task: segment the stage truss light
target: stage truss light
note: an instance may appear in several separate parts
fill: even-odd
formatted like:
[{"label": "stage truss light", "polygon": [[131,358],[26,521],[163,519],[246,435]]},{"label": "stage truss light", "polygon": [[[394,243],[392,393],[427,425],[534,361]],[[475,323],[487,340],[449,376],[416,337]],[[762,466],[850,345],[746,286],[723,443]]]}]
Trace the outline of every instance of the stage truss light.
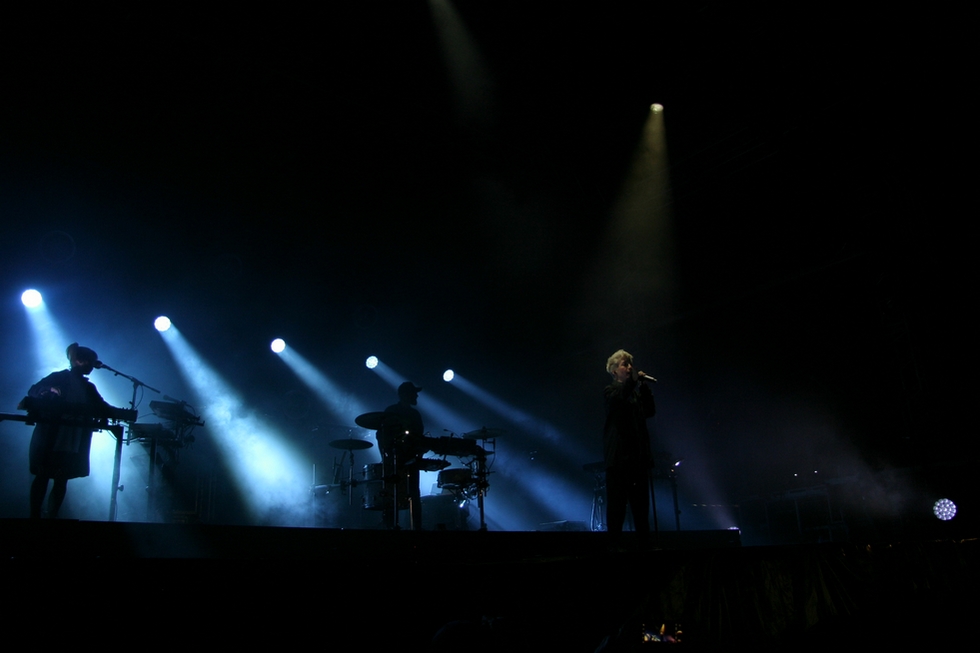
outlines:
[{"label": "stage truss light", "polygon": [[955,503],[948,499],[944,498],[935,502],[933,506],[933,513],[939,520],[948,521],[955,517],[957,510]]},{"label": "stage truss light", "polygon": [[154,323],[154,327],[160,332],[164,332],[168,330],[171,326],[171,321],[168,317],[164,316],[160,316],[155,319]]},{"label": "stage truss light", "polygon": [[451,382],[453,379],[455,375],[454,376],[454,371],[451,369],[447,369],[444,373],[442,378],[446,382]]},{"label": "stage truss light", "polygon": [[280,338],[275,338],[271,343],[270,347],[272,351],[278,354],[284,351],[286,346],[285,341]]},{"label": "stage truss light", "polygon": [[25,307],[30,308],[37,308],[43,303],[43,299],[39,291],[32,289],[28,289],[22,293],[21,300]]},{"label": "stage truss light", "polygon": [[365,364],[368,369],[374,369],[378,366],[379,360],[377,357],[372,355],[366,359]]}]

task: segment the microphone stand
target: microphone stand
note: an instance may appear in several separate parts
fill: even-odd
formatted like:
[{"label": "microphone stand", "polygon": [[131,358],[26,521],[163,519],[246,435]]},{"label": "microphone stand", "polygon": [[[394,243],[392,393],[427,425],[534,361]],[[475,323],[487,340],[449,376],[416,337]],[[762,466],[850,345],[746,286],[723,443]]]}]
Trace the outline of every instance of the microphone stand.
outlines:
[{"label": "microphone stand", "polygon": [[[113,523],[116,519],[117,503],[117,493],[124,488],[119,484],[123,439],[122,434],[116,433],[116,441],[114,457],[109,514],[109,521]],[[156,439],[152,438],[149,471],[149,481],[147,505],[147,519],[151,518],[151,511],[154,505],[154,481],[156,446]],[[121,372],[103,363],[98,368],[108,370],[131,381],[133,385],[133,392],[130,406],[132,410],[136,410],[136,395],[139,387],[144,387],[158,394],[160,391],[140,381],[134,377]],[[132,427],[132,422],[127,422],[127,439]]]}]

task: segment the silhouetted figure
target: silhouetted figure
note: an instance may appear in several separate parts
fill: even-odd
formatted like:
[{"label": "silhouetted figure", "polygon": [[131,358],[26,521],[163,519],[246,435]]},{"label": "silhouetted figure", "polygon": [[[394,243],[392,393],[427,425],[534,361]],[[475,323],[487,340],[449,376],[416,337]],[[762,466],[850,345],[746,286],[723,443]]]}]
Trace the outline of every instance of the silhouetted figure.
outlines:
[{"label": "silhouetted figure", "polygon": [[39,519],[49,481],[54,480],[48,503],[48,517],[56,518],[65,497],[68,479],[89,476],[89,459],[94,417],[107,416],[115,409],[106,402],[86,376],[92,372],[98,359],[97,354],[91,349],[72,343],[66,351],[70,365],[69,369],[50,374],[30,388],[27,399],[21,402],[20,408],[30,408],[39,418],[34,430],[29,451],[30,472],[35,475],[30,492],[30,516]]},{"label": "silhouetted figure", "polygon": [[633,356],[623,350],[619,350],[607,359],[606,370],[613,376],[613,382],[604,390],[606,414],[603,442],[606,471],[607,505],[607,531],[612,534],[614,543],[618,545],[628,503],[631,509],[635,528],[641,537],[641,545],[645,545],[649,527],[649,471],[651,460],[649,436],[645,420],[655,414],[654,398],[647,382],[651,378],[633,369]]},{"label": "silhouetted figure", "polygon": [[[407,381],[398,386],[399,401],[385,409],[385,421],[383,427],[378,433],[378,442],[383,464],[384,474],[389,493],[396,488],[400,494],[399,503],[407,498],[411,510],[412,526],[414,530],[421,530],[422,526],[420,492],[420,474],[419,463],[421,456],[428,448],[423,444],[424,427],[420,413],[413,407],[417,405],[418,393],[423,389]],[[397,507],[393,506],[394,514],[385,509],[386,527],[392,527],[397,513]],[[386,506],[391,503],[390,495],[386,502]],[[394,479],[396,483],[389,483],[388,479]]]}]

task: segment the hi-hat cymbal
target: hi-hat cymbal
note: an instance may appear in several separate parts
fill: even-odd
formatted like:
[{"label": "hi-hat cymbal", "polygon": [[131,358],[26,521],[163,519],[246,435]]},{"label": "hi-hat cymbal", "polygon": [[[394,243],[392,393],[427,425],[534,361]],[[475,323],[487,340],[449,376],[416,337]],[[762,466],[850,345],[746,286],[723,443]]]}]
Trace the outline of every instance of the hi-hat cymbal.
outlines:
[{"label": "hi-hat cymbal", "polygon": [[334,448],[348,450],[348,451],[365,449],[373,447],[373,443],[368,441],[349,438],[344,439],[340,439],[329,442],[329,446]]},{"label": "hi-hat cymbal", "polygon": [[463,433],[462,438],[477,440],[484,439],[493,439],[504,435],[506,431],[499,428],[491,428],[483,427],[480,429]]},{"label": "hi-hat cymbal", "polygon": [[407,466],[416,466],[421,471],[430,471],[428,472],[439,471],[450,466],[449,462],[444,460],[427,458],[423,458],[416,461],[418,462]]}]

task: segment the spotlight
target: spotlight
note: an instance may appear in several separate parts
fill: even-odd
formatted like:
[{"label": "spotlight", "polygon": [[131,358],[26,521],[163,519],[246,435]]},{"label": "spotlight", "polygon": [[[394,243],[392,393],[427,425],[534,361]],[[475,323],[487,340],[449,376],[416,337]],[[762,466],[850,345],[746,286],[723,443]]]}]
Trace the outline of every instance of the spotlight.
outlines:
[{"label": "spotlight", "polygon": [[22,293],[21,300],[25,307],[30,308],[35,308],[41,305],[43,302],[40,292],[34,289],[28,289]]},{"label": "spotlight", "polygon": [[171,326],[171,321],[168,317],[164,316],[160,316],[154,320],[154,326],[159,332],[163,332],[168,330]]},{"label": "spotlight", "polygon": [[939,519],[945,521],[951,520],[956,514],[957,509],[955,503],[948,499],[944,498],[935,502],[933,506],[933,514]]},{"label": "spotlight", "polygon": [[444,373],[442,377],[445,382],[449,382],[453,380],[454,376],[454,373],[452,369],[447,369]]},{"label": "spotlight", "polygon": [[283,339],[277,338],[272,341],[270,346],[272,351],[278,354],[284,351],[286,345]]},{"label": "spotlight", "polygon": [[377,357],[372,355],[366,359],[365,364],[368,369],[373,369],[377,367],[379,361]]},{"label": "spotlight", "polygon": [[653,113],[659,113],[663,112],[663,108],[664,109],[662,105],[658,103],[653,103],[650,108]]}]

